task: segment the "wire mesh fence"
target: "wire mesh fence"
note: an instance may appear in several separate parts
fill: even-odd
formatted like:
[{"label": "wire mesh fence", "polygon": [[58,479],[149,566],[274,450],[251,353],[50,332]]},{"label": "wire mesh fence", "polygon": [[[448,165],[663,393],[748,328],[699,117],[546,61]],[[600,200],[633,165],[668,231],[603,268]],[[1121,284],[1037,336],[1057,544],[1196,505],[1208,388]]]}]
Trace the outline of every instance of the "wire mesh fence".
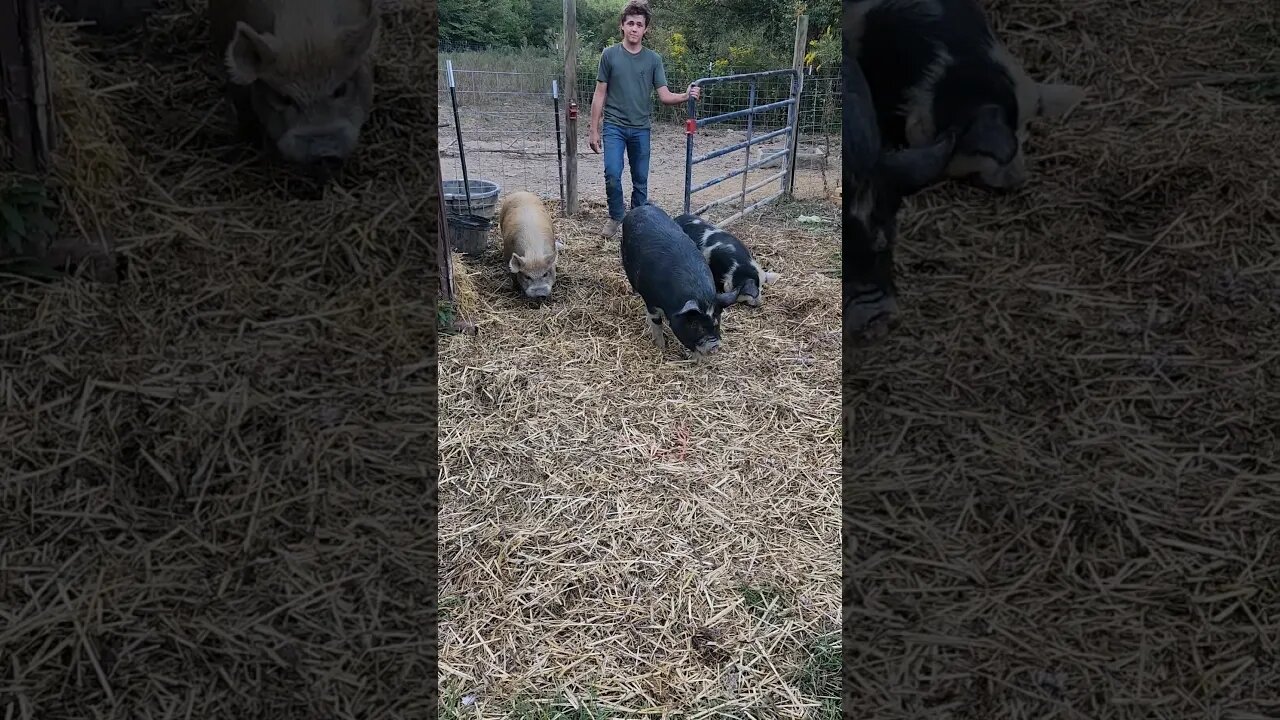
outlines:
[{"label": "wire mesh fence", "polygon": [[[497,183],[501,194],[526,189],[548,200],[564,200],[564,115],[567,96],[563,86],[563,60],[535,51],[494,51],[455,47],[441,49],[439,79],[441,160],[446,180],[461,180],[463,154],[469,179]],[[798,197],[821,197],[838,184],[839,73],[805,73],[795,120],[800,137],[792,191]],[[687,149],[684,121],[688,116],[688,103],[665,107],[654,99],[648,199],[674,215],[683,211]],[[706,87],[695,109],[700,119],[722,114],[786,100],[792,91],[789,73],[755,81],[722,81]],[[583,63],[577,70],[577,100],[580,108],[577,129],[578,193],[582,201],[602,203],[605,198],[603,156],[588,148],[592,98],[596,82],[596,65]],[[693,187],[765,159],[786,147],[784,134],[692,166],[689,181]],[[693,138],[693,157],[746,140],[748,118],[739,117],[699,129]],[[695,194],[691,209],[728,194],[740,193],[783,169],[783,158],[779,158]],[[786,107],[759,112],[750,118],[752,138],[785,129],[789,118]],[[746,201],[719,207],[721,217],[781,190],[780,180],[749,191]],[[668,88],[682,93],[696,77],[668,76]],[[623,191],[629,205],[631,185],[629,168],[623,171]],[[452,64],[454,82],[451,94],[447,69]],[[736,74],[732,68],[715,72],[720,76]],[[553,97],[553,85],[559,92],[559,103]]]},{"label": "wire mesh fence", "polygon": [[559,89],[562,73],[553,59],[517,53],[490,53],[482,51],[454,50],[440,53],[438,85],[439,111],[439,139],[442,168],[446,181],[463,179],[463,159],[466,164],[466,176],[472,183],[481,180],[497,184],[502,195],[524,189],[547,199],[562,200],[562,167],[558,153],[563,153],[563,143],[556,126],[563,133],[562,104],[558,105],[552,92]]}]

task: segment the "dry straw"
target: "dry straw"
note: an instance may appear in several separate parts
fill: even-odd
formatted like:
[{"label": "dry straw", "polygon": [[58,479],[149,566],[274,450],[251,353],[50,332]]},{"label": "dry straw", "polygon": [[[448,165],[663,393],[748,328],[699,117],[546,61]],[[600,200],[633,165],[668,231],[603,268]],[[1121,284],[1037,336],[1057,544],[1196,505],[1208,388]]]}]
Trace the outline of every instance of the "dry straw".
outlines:
[{"label": "dry straw", "polygon": [[539,305],[514,296],[496,248],[473,266],[473,292],[464,303],[478,333],[452,337],[442,345],[441,663],[447,708],[456,709],[465,697],[484,718],[580,705],[625,716],[720,717],[834,715],[838,600],[838,414],[839,300],[837,238],[830,225],[807,229],[794,220],[801,213],[837,218],[831,203],[781,207],[733,227],[758,250],[758,259],[785,279],[766,289],[763,308],[726,311],[722,352],[703,362],[684,361],[668,331],[668,350],[656,350],[645,329],[643,302],[631,293],[621,269],[617,239],[603,240],[595,234],[606,214],[600,203],[591,203],[581,220],[554,219],[565,241],[552,301]]},{"label": "dry straw", "polygon": [[323,194],[303,178],[282,174],[235,143],[207,50],[202,1],[166,1],[143,29],[115,39],[78,36],[49,22],[62,142],[58,178],[67,224],[101,222],[131,263],[120,284],[39,283],[0,277],[0,687],[0,715],[16,718],[101,717],[426,717],[430,703],[426,683],[433,555],[422,539],[430,514],[423,482],[437,451],[426,439],[433,424],[435,268],[431,251],[435,109],[423,79],[435,77],[433,16],[420,4],[390,15],[378,66],[379,100],[358,159]]},{"label": "dry straw", "polygon": [[[852,586],[846,664],[859,716],[982,718],[1268,717],[1277,714],[1275,522],[1280,513],[1277,374],[1280,116],[1276,108],[1276,4],[1253,0],[1230,4],[1001,2],[991,6],[1003,34],[1032,71],[1090,85],[1092,99],[1062,126],[1032,133],[1033,182],[1004,199],[947,185],[905,210],[901,258],[904,325],[887,344],[845,359],[854,463],[845,486]],[[434,77],[434,38],[419,7],[393,14],[378,71],[384,92],[361,158],[325,195],[240,153],[199,53],[206,33],[193,3],[173,2],[131,38],[93,42],[91,62],[54,40],[54,69],[63,82],[62,122],[85,124],[65,177],[80,221],[108,223],[132,264],[120,286],[1,282],[0,317],[0,648],[12,717],[187,717],[424,717],[429,552],[422,544],[434,374],[428,208],[436,118],[420,79]],[[500,267],[482,264],[461,303],[480,330],[442,346],[441,674],[448,716],[538,718],[532,708],[592,704],[621,716],[772,718],[830,714],[836,605],[836,283],[831,234],[797,229],[788,214],[751,222],[760,257],[785,274],[759,311],[730,311],[723,355],[695,367],[651,348],[611,245],[589,235],[604,215],[597,205],[582,223],[561,222],[569,243],[556,301],[536,309],[503,295]]]},{"label": "dry straw", "polygon": [[1085,84],[1090,98],[1064,125],[1039,125],[1029,141],[1034,174],[1028,189],[1004,198],[950,185],[920,196],[905,212],[901,250],[903,325],[888,343],[846,356],[847,437],[853,459],[845,485],[850,617],[844,664],[859,718],[1263,718],[1280,714],[1277,626],[1280,621],[1280,554],[1275,543],[1280,506],[1280,280],[1280,119],[1275,2],[1195,3],[1023,2],[990,3],[1001,34],[1037,77]]}]

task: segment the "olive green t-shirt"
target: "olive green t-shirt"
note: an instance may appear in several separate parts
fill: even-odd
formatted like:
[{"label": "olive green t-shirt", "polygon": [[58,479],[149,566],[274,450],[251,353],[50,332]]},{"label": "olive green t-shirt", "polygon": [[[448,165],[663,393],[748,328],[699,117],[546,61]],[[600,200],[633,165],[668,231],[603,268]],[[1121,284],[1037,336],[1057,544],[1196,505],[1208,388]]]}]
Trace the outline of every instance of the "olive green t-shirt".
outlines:
[{"label": "olive green t-shirt", "polygon": [[653,50],[646,48],[635,54],[629,53],[620,42],[605,49],[600,58],[597,81],[607,83],[607,90],[603,113],[603,121],[630,128],[649,128],[652,110],[651,96],[655,90],[667,84],[662,58]]}]

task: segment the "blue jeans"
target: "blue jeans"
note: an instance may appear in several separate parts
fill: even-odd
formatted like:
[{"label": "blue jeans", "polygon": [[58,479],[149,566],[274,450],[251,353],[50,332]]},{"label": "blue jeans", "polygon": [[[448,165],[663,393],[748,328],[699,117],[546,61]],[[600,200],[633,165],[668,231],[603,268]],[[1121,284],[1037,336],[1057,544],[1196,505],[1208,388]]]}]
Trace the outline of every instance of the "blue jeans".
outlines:
[{"label": "blue jeans", "polygon": [[630,164],[632,187],[631,208],[647,205],[647,185],[650,155],[650,129],[627,128],[604,122],[602,133],[607,200],[610,219],[621,222],[625,215],[623,202],[622,171],[625,151]]}]

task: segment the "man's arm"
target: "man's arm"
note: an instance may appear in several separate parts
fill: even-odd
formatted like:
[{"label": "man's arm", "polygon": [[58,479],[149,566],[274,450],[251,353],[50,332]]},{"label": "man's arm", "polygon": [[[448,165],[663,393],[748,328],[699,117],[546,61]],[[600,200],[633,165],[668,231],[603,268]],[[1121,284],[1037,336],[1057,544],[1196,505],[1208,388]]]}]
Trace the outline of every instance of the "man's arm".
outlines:
[{"label": "man's arm", "polygon": [[691,85],[685,93],[676,94],[671,92],[667,85],[667,78],[665,70],[665,64],[660,57],[655,55],[657,58],[653,81],[659,101],[664,105],[669,106],[687,102],[690,96],[696,99],[700,99],[700,89],[695,85]]},{"label": "man's arm", "polygon": [[597,81],[591,104],[589,132],[589,147],[596,153],[600,153],[600,138],[603,110],[607,92],[607,82]]},{"label": "man's arm", "polygon": [[601,138],[603,109],[606,99],[608,83],[611,76],[611,67],[608,61],[610,48],[606,48],[601,54],[598,64],[596,88],[593,94],[590,113],[589,130],[589,148],[597,154],[601,152],[602,145]]},{"label": "man's arm", "polygon": [[691,85],[686,92],[677,94],[671,92],[667,86],[663,85],[657,89],[657,95],[660,102],[665,105],[676,105],[687,101],[691,96],[696,99],[700,97],[700,89],[695,85]]}]

